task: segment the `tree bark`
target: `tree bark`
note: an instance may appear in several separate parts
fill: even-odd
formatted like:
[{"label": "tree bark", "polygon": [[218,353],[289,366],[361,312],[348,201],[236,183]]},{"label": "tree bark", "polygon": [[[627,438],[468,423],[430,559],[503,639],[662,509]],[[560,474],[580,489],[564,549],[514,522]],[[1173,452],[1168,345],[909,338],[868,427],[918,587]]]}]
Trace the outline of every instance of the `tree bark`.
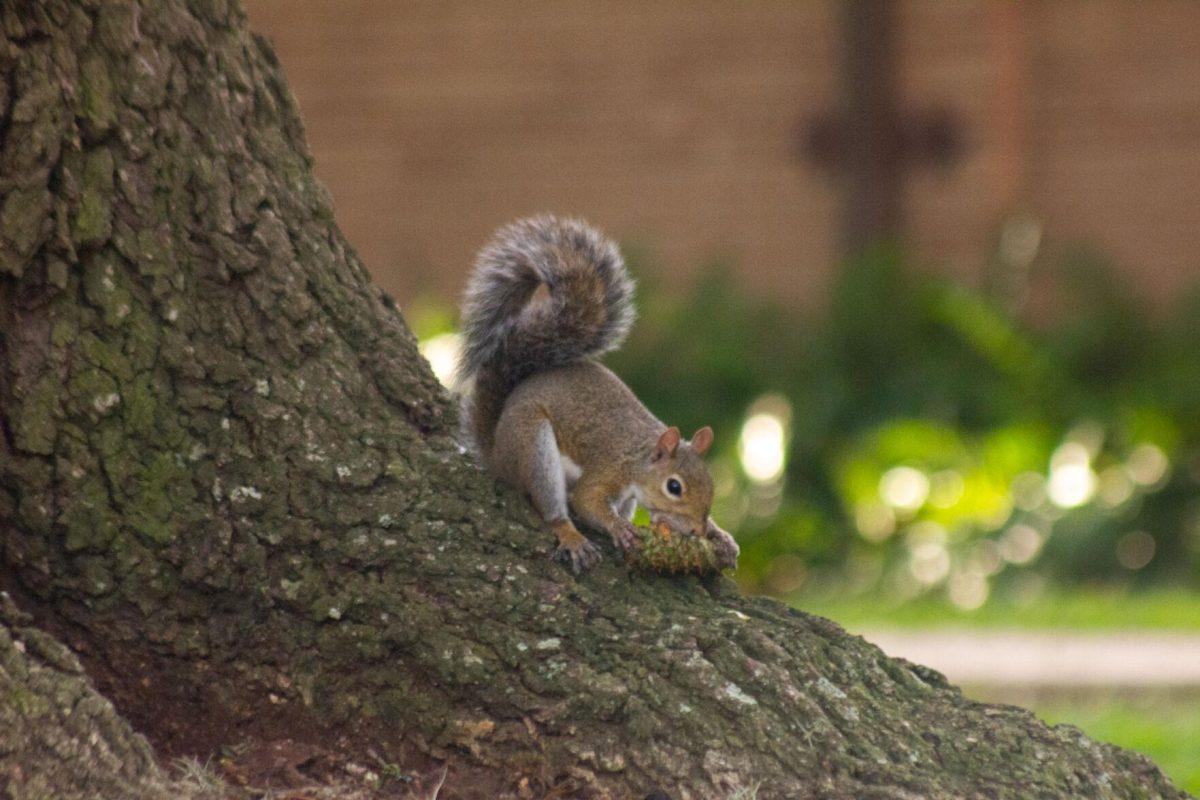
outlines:
[{"label": "tree bark", "polygon": [[98,695],[83,676],[79,661],[67,648],[42,631],[29,626],[28,616],[20,613],[7,598],[0,599],[0,730],[0,798],[48,797],[69,800],[103,797],[155,800],[179,797],[159,770],[146,740],[134,734],[108,701]]},{"label": "tree bark", "polygon": [[[606,564],[579,579],[549,561],[551,541],[522,500],[481,474],[456,445],[454,408],[429,371],[394,304],[378,291],[333,222],[329,198],[313,177],[297,111],[268,44],[249,33],[240,7],[224,0],[9,0],[0,7],[0,502],[3,584],[40,630],[5,606],[0,643],[0,797],[36,796],[36,786],[76,787],[161,785],[145,748],[102,705],[53,636],[70,645],[102,692],[162,756],[211,753],[224,744],[293,740],[325,748],[347,762],[367,752],[397,773],[448,765],[443,797],[634,797],[660,790],[672,798],[1183,797],[1148,761],[1061,726],[1049,728],[1021,709],[972,703],[932,671],[894,659],[830,622],[736,593],[728,581],[634,575],[608,550]],[[92,734],[105,754],[73,778],[25,745],[34,734],[50,742]]]}]

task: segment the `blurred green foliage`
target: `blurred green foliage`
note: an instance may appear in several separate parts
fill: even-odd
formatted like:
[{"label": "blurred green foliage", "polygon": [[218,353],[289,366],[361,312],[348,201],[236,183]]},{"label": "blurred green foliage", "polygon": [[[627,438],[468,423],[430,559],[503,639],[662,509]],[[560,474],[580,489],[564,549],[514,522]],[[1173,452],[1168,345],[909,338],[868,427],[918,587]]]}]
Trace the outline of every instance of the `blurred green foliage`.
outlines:
[{"label": "blurred green foliage", "polygon": [[[661,281],[646,258],[629,259],[639,280],[639,320],[627,345],[607,361],[657,415],[689,433],[709,423],[718,434],[711,462],[718,495],[714,515],[743,546],[738,577],[751,588],[779,595],[873,596],[893,604],[921,598],[972,610],[989,601],[1020,604],[1060,584],[1200,585],[1200,292],[1168,308],[1148,309],[1100,258],[1082,256],[1051,266],[1036,261],[1033,275],[996,269],[984,288],[967,288],[908,262],[896,249],[880,248],[842,265],[826,308],[803,313],[741,291],[730,270],[713,267],[685,293]],[[406,311],[431,362],[450,363],[453,317],[438,303],[417,303]],[[1032,284],[1051,295],[1047,313],[1029,313],[1019,300]]]},{"label": "blurred green foliage", "polygon": [[[714,515],[737,534],[744,551],[739,576],[753,587],[784,596],[798,591],[871,592],[895,600],[946,595],[960,608],[975,608],[997,593],[1018,601],[1056,583],[1082,581],[1142,585],[1159,581],[1200,584],[1200,294],[1153,313],[1099,259],[1082,256],[1038,274],[1055,291],[1051,312],[1032,322],[1007,291],[965,288],[907,263],[897,250],[880,248],[842,267],[827,310],[803,315],[741,292],[728,270],[713,269],[686,295],[655,282],[651,269],[639,269],[641,317],[629,343],[608,362],[660,417],[689,431],[709,423],[718,431],[714,470],[720,498]],[[763,405],[763,397],[786,431],[786,470],[779,478],[757,482],[737,439],[747,416]]]}]

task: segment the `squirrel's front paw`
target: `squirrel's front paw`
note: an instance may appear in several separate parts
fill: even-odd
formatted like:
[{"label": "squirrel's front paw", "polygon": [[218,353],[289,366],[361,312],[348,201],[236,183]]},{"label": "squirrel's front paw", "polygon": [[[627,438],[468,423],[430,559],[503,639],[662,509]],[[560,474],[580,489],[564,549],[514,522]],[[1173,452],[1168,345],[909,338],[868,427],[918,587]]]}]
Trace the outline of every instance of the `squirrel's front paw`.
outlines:
[{"label": "squirrel's front paw", "polygon": [[740,549],[736,542],[730,534],[719,527],[710,519],[707,524],[706,537],[713,544],[719,567],[723,569],[728,568],[736,568],[737,560],[740,553]]},{"label": "squirrel's front paw", "polygon": [[613,529],[610,533],[615,547],[622,552],[630,552],[637,548],[641,540],[638,530],[632,523],[626,520],[621,520],[618,526]]},{"label": "squirrel's front paw", "polygon": [[574,573],[578,574],[595,566],[601,559],[600,550],[591,542],[586,540],[578,545],[561,544],[554,550],[554,559],[565,565],[569,565]]},{"label": "squirrel's front paw", "polygon": [[600,550],[589,540],[585,537],[568,521],[552,525],[560,544],[553,553],[552,558],[570,566],[575,574],[592,567],[601,559]]}]

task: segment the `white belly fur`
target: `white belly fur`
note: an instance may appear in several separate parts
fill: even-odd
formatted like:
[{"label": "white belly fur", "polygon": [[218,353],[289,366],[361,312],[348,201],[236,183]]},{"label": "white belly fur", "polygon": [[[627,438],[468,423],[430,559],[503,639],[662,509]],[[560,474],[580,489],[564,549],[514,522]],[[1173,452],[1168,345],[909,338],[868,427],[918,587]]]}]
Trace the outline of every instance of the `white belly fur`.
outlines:
[{"label": "white belly fur", "polygon": [[582,473],[581,469],[576,463],[560,450],[559,457],[562,465],[563,477],[565,482],[568,487],[572,487],[578,480]]},{"label": "white belly fur", "polygon": [[[568,489],[572,488],[581,476],[582,468],[568,456],[560,450],[559,455],[564,483]],[[632,511],[637,506],[629,505],[630,501],[637,499],[636,487],[630,483],[613,501],[613,508],[619,513],[632,519]]]}]

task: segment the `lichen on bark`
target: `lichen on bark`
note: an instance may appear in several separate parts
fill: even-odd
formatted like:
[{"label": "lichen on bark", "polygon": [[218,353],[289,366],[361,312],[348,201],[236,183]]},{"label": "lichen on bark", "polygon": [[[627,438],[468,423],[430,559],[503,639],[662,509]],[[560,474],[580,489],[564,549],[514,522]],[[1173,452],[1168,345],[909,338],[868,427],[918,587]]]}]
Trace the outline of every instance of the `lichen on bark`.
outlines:
[{"label": "lichen on bark", "polygon": [[[1014,709],[972,703],[930,671],[891,659],[829,622],[738,594],[726,580],[634,574],[610,551],[602,567],[577,579],[550,561],[551,541],[520,497],[496,485],[471,464],[454,440],[454,408],[421,358],[396,306],[376,289],[334,224],[328,195],[313,178],[298,113],[268,43],[250,34],[240,8],[220,0],[14,0],[0,5],[0,514],[3,525],[0,579],[42,624],[76,646],[99,686],[163,754],[195,751],[287,730],[328,744],[448,763],[447,792],[464,797],[518,797],[554,790],[565,796],[624,797],[660,788],[677,798],[725,797],[756,788],[758,797],[1182,797],[1148,761]],[[37,706],[5,696],[0,711],[33,725]]]}]

